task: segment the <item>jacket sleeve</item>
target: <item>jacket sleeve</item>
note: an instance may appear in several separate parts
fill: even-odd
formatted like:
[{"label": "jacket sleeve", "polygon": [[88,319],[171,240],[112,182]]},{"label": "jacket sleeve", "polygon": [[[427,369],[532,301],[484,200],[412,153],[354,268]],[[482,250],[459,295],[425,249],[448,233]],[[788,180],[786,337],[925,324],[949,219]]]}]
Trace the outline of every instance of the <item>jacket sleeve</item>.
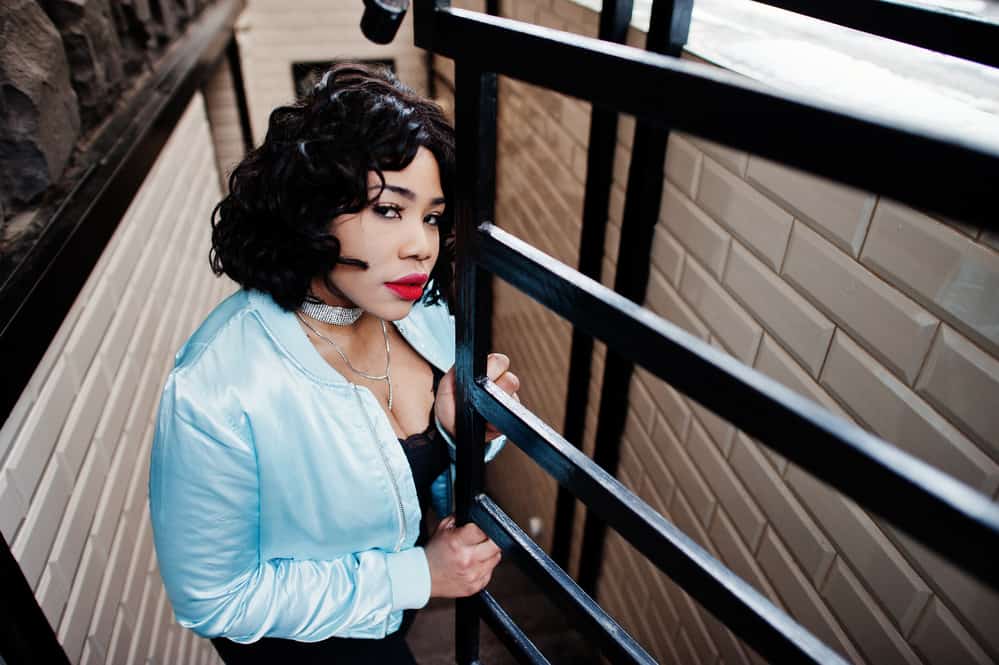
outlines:
[{"label": "jacket sleeve", "polygon": [[387,617],[394,610],[422,607],[430,596],[429,570],[423,548],[412,548],[393,553],[380,550],[361,551],[330,560],[262,559],[259,547],[259,494],[255,450],[218,414],[207,414],[191,408],[177,409],[175,376],[170,376],[162,399],[150,467],[150,505],[155,544],[162,578],[179,623],[206,637],[224,636],[236,642],[251,642],[267,635],[315,642],[350,629],[374,629],[372,634],[383,635]]},{"label": "jacket sleeve", "polygon": [[[434,420],[435,425],[448,447],[451,463],[445,471],[433,481],[431,488],[431,505],[437,515],[442,517],[454,511],[452,490],[455,472],[456,446],[452,438],[435,415]],[[507,437],[501,434],[487,443],[484,455],[484,459],[487,463],[493,460],[507,442]]]}]

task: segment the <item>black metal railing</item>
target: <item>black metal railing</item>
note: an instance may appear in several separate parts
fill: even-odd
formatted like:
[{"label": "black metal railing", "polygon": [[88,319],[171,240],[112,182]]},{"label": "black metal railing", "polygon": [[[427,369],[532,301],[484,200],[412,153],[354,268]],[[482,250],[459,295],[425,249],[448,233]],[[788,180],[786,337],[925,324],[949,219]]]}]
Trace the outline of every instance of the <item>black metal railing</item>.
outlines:
[{"label": "black metal railing", "polygon": [[[618,482],[611,474],[484,377],[491,322],[490,278],[494,274],[573,323],[578,332],[606,342],[609,351],[640,366],[938,552],[993,589],[999,589],[999,508],[986,496],[805,399],[636,304],[642,297],[625,297],[494,226],[496,76],[505,75],[594,103],[594,108],[631,113],[645,131],[678,129],[986,228],[999,228],[992,201],[999,178],[999,142],[964,129],[939,129],[903,113],[871,112],[754,84],[742,78],[665,55],[454,8],[439,0],[416,0],[416,44],[456,61],[455,103],[458,144],[457,376],[458,392],[456,507],[459,521],[475,521],[593,638],[612,662],[651,663],[653,659],[482,492],[484,421],[492,422],[595,515],[608,524],[759,654],[774,662],[843,663],[843,659]],[[483,617],[522,662],[547,662],[489,594],[458,601],[456,657],[462,665],[478,662],[478,618]],[[952,53],[993,64],[999,29],[976,19],[956,20],[963,38]],[[909,10],[894,3],[855,0],[850,7],[875,6],[892,22],[905,24]],[[865,12],[859,10],[820,17],[863,28]],[[873,32],[899,38],[908,34],[904,25]],[[625,225],[647,223],[648,215],[636,213]],[[629,197],[644,190],[629,177]],[[678,16],[653,5],[653,16]],[[606,0],[605,14],[623,4]],[[912,39],[925,47],[943,42]],[[676,35],[675,22],[662,29]]]},{"label": "black metal railing", "polygon": [[811,0],[753,0],[760,3],[916,46],[994,67],[999,67],[999,41],[996,36],[999,25],[999,11],[993,6],[991,10],[976,14],[940,6],[933,6],[932,0],[925,4],[910,1],[862,0],[838,0],[834,2],[815,2]]}]

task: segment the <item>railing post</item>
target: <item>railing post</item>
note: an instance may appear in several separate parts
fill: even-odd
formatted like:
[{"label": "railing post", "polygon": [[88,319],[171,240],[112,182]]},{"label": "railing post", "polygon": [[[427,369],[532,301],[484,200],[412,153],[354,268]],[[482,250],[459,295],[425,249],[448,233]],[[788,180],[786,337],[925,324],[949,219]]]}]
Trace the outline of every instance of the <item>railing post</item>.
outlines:
[{"label": "railing post", "polygon": [[[618,112],[593,105],[587,152],[587,163],[578,269],[584,275],[600,281],[606,234],[618,123]],[[592,365],[593,343],[592,338],[573,327],[563,431],[565,438],[582,449]],[[552,541],[552,559],[565,570],[569,568],[573,524],[575,517],[576,499],[566,488],[559,486],[558,490]],[[603,0],[598,36],[602,40],[617,43],[625,43],[633,7],[633,0]]]},{"label": "railing post", "polygon": [[54,665],[69,665],[69,660],[38,602],[17,561],[10,550],[4,537],[0,534],[0,586],[3,590],[3,600],[0,604],[0,663],[11,665],[27,665],[35,663],[50,663]]},{"label": "railing post", "polygon": [[[456,331],[456,433],[457,449],[455,495],[458,525],[468,522],[473,499],[483,490],[484,467],[483,452],[485,421],[472,406],[471,393],[475,377],[485,375],[487,355],[491,346],[491,310],[492,300],[491,277],[476,265],[469,250],[479,223],[494,218],[497,79],[495,74],[483,72],[473,63],[456,62],[455,86],[455,113],[457,164],[456,193],[456,297],[455,307]],[[475,599],[467,598],[456,601],[456,659],[459,665],[478,664],[479,616]]]},{"label": "railing post", "polygon": [[[614,287],[618,293],[637,303],[644,301],[650,271],[652,239],[659,214],[669,129],[638,122],[635,129]],[[620,451],[620,441],[625,427],[629,390],[635,364],[609,349],[606,356],[593,458],[599,465],[610,473],[616,475]],[[646,46],[647,51],[679,56],[688,36],[693,0],[654,0]],[[601,567],[606,529],[605,523],[588,512],[584,528],[578,577],[581,587],[596,598],[596,587]]]}]

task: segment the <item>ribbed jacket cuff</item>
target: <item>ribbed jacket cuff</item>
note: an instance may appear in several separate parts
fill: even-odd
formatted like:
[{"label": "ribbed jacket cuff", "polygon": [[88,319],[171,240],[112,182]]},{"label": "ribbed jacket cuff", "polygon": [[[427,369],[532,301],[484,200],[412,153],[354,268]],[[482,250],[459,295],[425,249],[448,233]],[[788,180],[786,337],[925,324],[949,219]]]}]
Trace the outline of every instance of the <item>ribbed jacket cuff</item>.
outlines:
[{"label": "ribbed jacket cuff", "polygon": [[430,596],[431,582],[428,562],[423,547],[415,547],[398,552],[386,554],[387,569],[391,587],[392,601],[392,610],[419,609],[426,605]]}]

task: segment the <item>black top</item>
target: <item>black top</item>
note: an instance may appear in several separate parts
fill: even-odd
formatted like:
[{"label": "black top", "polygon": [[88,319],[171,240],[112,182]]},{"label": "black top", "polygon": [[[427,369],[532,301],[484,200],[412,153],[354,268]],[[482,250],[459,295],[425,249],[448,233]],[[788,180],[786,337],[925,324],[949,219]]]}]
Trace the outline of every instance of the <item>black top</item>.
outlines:
[{"label": "black top", "polygon": [[[411,468],[421,508],[424,512],[430,498],[431,485],[436,478],[448,468],[450,460],[446,444],[434,424],[433,408],[431,408],[428,427],[424,431],[399,440],[403,448]],[[440,379],[444,374],[433,366],[433,390],[436,395]]]}]

